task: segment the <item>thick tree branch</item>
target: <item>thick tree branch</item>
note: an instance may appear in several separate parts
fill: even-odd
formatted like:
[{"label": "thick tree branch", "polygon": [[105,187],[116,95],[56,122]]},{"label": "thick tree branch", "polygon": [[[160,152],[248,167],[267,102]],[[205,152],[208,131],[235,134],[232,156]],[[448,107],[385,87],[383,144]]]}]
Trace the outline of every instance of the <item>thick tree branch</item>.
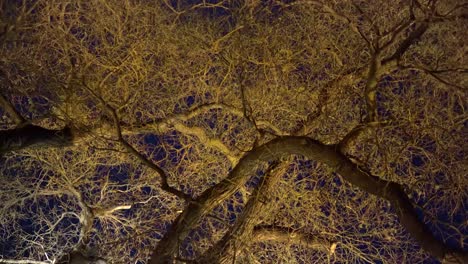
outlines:
[{"label": "thick tree branch", "polygon": [[[446,255],[455,252],[437,239],[432,234],[418,217],[408,197],[400,184],[384,180],[371,175],[357,166],[342,154],[336,151],[336,146],[328,146],[306,137],[290,137],[278,138],[256,148],[249,152],[240,160],[238,164],[224,180],[206,191],[198,198],[196,203],[189,204],[181,215],[180,214],[170,229],[159,243],[153,254],[149,263],[153,264],[170,262],[175,256],[178,249],[179,242],[185,239],[191,229],[195,227],[199,220],[224,200],[230,196],[254,174],[257,164],[282,158],[292,155],[302,155],[309,159],[318,161],[326,164],[343,177],[348,182],[366,192],[388,200],[396,212],[402,225],[414,239],[418,242],[420,246],[430,254],[442,260]],[[467,257],[466,253],[458,252],[457,254]]]},{"label": "thick tree branch", "polygon": [[[367,111],[367,115],[365,119],[365,123],[378,123],[379,121],[378,115],[377,92],[378,80],[382,74],[397,66],[399,61],[405,52],[420,39],[427,30],[429,26],[429,22],[425,20],[402,41],[393,54],[385,58],[381,59],[381,54],[385,48],[386,48],[395,41],[396,37],[402,33],[404,29],[411,25],[411,19],[409,22],[400,24],[401,26],[396,27],[392,33],[390,40],[381,47],[377,47],[373,52],[370,60],[368,74],[365,87],[365,95]],[[358,134],[363,130],[354,131],[354,134]]]},{"label": "thick tree branch", "polygon": [[[222,263],[234,257],[237,252],[247,246],[249,242],[251,234],[258,220],[259,212],[264,212],[265,205],[269,199],[269,195],[274,187],[278,182],[285,170],[277,167],[282,165],[279,162],[275,161],[268,168],[258,188],[255,188],[241,214],[236,220],[235,224],[230,229],[216,244],[205,252],[201,257],[197,259],[197,263]],[[233,250],[234,246],[238,250]]]},{"label": "thick tree branch", "polygon": [[418,41],[420,40],[424,33],[428,30],[429,26],[429,22],[426,20],[420,23],[408,36],[408,37],[403,40],[397,48],[393,54],[383,59],[381,64],[384,66],[392,65],[396,66],[398,62],[407,50]]},{"label": "thick tree branch", "polygon": [[[54,130],[43,128],[39,126],[31,124],[30,121],[26,120],[15,108],[13,104],[9,101],[5,95],[0,93],[0,107],[7,113],[17,126],[13,129],[0,131],[0,155],[8,152],[20,150],[31,146],[40,144],[52,147],[60,147],[72,145],[74,138],[69,127],[68,126],[60,130]],[[6,73],[2,70],[0,70],[0,76],[8,86],[13,86]]]},{"label": "thick tree branch", "polygon": [[0,154],[4,154],[13,151],[17,151],[35,145],[44,145],[48,147],[59,147],[68,146],[73,144],[73,136],[69,127],[66,127],[61,130],[52,130],[29,124],[15,129],[0,131]]},{"label": "thick tree branch", "polygon": [[380,69],[381,65],[378,50],[372,55],[371,59],[365,89],[365,96],[367,109],[367,113],[366,122],[378,122],[377,100],[376,99],[378,80],[380,77]]},{"label": "thick tree branch", "polygon": [[66,255],[56,263],[61,264],[106,264],[106,260],[98,258],[89,256],[85,256],[85,255],[78,251],[76,251]]},{"label": "thick tree branch", "polygon": [[203,255],[196,260],[197,263],[230,263],[232,259],[235,259],[236,255],[253,242],[272,241],[286,243],[291,243],[317,250],[326,251],[330,250],[330,243],[326,243],[315,239],[311,236],[280,227],[256,226],[259,220],[259,211],[266,215],[265,208],[271,198],[270,194],[282,176],[286,171],[289,164],[285,163],[273,162],[266,172],[259,187],[254,190],[249,200],[245,206],[240,216],[237,218],[235,223],[225,235],[211,248],[205,251]]}]

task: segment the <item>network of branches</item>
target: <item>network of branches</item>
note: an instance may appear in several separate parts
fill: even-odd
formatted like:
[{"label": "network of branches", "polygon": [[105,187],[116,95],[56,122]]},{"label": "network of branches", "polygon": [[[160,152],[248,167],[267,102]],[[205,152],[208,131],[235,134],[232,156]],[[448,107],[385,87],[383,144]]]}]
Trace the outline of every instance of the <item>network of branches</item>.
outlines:
[{"label": "network of branches", "polygon": [[78,263],[77,258],[110,263],[434,263],[468,263],[468,180],[467,47],[466,42],[468,3],[458,0],[372,0],[95,0],[0,0],[0,263]]}]

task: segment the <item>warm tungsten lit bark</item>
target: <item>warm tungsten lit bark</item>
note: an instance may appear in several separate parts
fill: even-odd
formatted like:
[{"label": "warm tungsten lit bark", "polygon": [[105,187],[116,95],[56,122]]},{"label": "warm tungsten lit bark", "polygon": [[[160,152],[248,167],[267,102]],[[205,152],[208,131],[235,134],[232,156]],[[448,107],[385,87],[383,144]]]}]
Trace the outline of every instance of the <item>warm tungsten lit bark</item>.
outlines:
[{"label": "warm tungsten lit bark", "polygon": [[286,163],[273,162],[267,170],[259,187],[255,189],[251,196],[242,213],[227,233],[211,248],[205,251],[203,255],[196,259],[197,263],[228,263],[238,255],[246,247],[253,242],[257,242],[272,241],[286,243],[290,243],[324,251],[329,251],[330,247],[329,243],[302,234],[298,234],[284,228],[274,227],[262,227],[256,225],[261,221],[258,217],[272,212],[267,208],[272,197],[271,193],[277,184],[287,168]]},{"label": "warm tungsten lit bark", "polygon": [[108,263],[359,263],[466,263],[466,202],[468,198],[466,172],[467,71],[466,5],[457,0],[359,1],[287,0],[257,1],[223,0],[204,1],[86,0],[0,0],[0,240],[1,262],[49,264],[68,259],[68,254],[106,259]]},{"label": "warm tungsten lit bark", "polygon": [[302,155],[309,159],[313,159],[326,164],[352,184],[367,192],[387,200],[391,203],[398,215],[401,223],[407,230],[419,243],[421,247],[440,259],[444,259],[447,254],[453,254],[452,250],[433,236],[418,218],[410,201],[400,185],[395,183],[384,180],[369,174],[350,161],[336,150],[336,146],[327,146],[306,137],[281,137],[252,150],[240,160],[238,164],[224,180],[206,191],[193,203],[189,205],[179,217],[164,238],[159,244],[152,257],[151,264],[164,263],[170,262],[175,256],[178,245],[185,238],[201,217],[218,205],[224,199],[231,195],[242,185],[247,181],[248,176],[254,173],[255,163],[273,161],[292,155]]},{"label": "warm tungsten lit bark", "polygon": [[[281,164],[278,162],[273,162],[267,170],[259,187],[254,190],[249,200],[245,206],[241,215],[236,220],[235,224],[230,229],[213,247],[206,251],[204,255],[197,259],[197,263],[213,263],[224,262],[221,259],[228,261],[236,255],[238,250],[240,250],[247,246],[248,242],[246,241],[250,240],[254,228],[257,224],[259,220],[258,217],[261,213],[265,213],[265,205],[271,197],[268,196],[280,179],[281,176],[284,172],[285,164]],[[283,169],[279,171],[279,166],[283,167]]]}]

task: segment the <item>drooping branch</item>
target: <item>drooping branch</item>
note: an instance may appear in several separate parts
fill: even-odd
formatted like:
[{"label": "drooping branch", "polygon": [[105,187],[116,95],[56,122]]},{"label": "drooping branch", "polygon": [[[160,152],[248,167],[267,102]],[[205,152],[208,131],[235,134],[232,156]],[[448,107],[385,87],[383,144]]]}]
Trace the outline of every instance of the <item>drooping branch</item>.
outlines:
[{"label": "drooping branch", "polygon": [[[337,151],[336,146],[328,146],[306,137],[297,137],[291,136],[278,138],[256,148],[249,152],[240,160],[238,164],[224,180],[204,192],[195,202],[188,205],[182,214],[180,214],[170,229],[159,243],[153,253],[149,263],[153,264],[160,263],[168,263],[175,257],[179,243],[187,237],[190,230],[195,227],[199,220],[224,200],[230,196],[254,174],[256,166],[261,162],[272,161],[292,155],[302,155],[309,159],[327,164],[334,171],[339,174],[348,182],[366,192],[388,200],[396,212],[402,225],[414,239],[418,242],[420,246],[430,254],[440,259],[444,259],[447,254],[451,254],[455,252],[442,242],[436,239],[433,235],[418,217],[408,197],[400,184],[384,180],[370,174],[357,166],[345,156]],[[457,252],[460,256],[468,257],[467,253]]]}]

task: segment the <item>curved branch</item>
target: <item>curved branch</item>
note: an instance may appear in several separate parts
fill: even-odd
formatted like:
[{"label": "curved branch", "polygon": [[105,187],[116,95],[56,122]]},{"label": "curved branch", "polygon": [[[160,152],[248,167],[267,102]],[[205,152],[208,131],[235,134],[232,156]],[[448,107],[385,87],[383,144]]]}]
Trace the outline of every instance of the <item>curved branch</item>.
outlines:
[{"label": "curved branch", "polygon": [[213,138],[209,137],[204,129],[197,127],[189,127],[180,122],[176,122],[173,127],[178,131],[186,135],[191,135],[195,136],[207,147],[215,149],[219,151],[227,157],[233,167],[236,165],[239,159],[220,139]]},{"label": "curved branch", "polygon": [[[170,229],[159,243],[151,258],[149,264],[168,263],[175,257],[179,243],[187,237],[190,230],[195,227],[200,219],[232,194],[247,181],[250,176],[254,174],[258,163],[281,159],[290,155],[302,155],[310,159],[325,163],[334,171],[342,176],[348,182],[366,192],[388,200],[396,212],[402,225],[424,250],[441,260],[448,254],[455,252],[442,242],[436,239],[435,237],[418,217],[408,197],[400,184],[384,180],[365,172],[337,150],[336,146],[328,146],[306,137],[287,136],[278,138],[258,147],[247,153],[225,179],[205,192],[193,203],[189,204],[182,214],[178,216]],[[461,252],[456,252],[458,254],[468,258],[468,254]]]}]

